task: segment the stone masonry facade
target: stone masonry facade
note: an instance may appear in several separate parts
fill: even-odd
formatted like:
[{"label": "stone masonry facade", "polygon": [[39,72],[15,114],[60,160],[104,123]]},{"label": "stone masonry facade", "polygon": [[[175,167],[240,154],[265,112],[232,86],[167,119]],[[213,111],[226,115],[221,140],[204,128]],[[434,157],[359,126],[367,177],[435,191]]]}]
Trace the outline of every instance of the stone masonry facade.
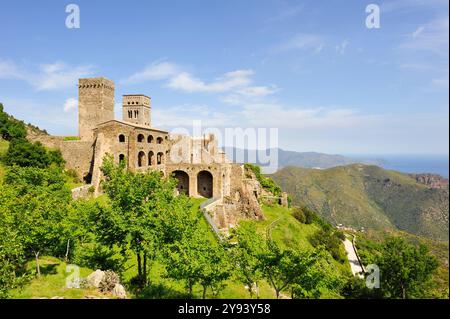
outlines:
[{"label": "stone masonry facade", "polygon": [[[213,198],[216,203],[210,213],[220,228],[227,228],[237,223],[240,218],[263,218],[257,199],[246,184],[243,165],[230,162],[218,145],[218,141],[212,133],[199,137],[192,137],[185,135],[176,135],[152,126],[151,115],[151,98],[141,94],[122,96],[122,120],[114,119],[114,82],[102,77],[79,79],[78,88],[78,116],[79,134],[78,139],[72,140],[57,136],[29,134],[28,138],[33,141],[39,141],[48,147],[60,149],[66,163],[66,168],[75,170],[80,178],[87,184],[92,184],[95,196],[100,194],[102,176],[100,168],[106,154],[112,155],[117,163],[124,162],[128,170],[139,172],[151,170],[159,170],[166,176],[170,175],[178,179],[177,192],[193,197]],[[246,208],[245,217],[238,211],[244,204]]]}]

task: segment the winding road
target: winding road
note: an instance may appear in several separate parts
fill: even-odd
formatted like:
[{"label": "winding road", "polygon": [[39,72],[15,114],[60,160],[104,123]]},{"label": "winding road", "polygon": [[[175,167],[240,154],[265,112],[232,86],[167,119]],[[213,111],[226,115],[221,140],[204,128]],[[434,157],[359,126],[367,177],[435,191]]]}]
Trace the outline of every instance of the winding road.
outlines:
[{"label": "winding road", "polygon": [[364,278],[363,274],[364,272],[363,268],[359,261],[353,243],[347,238],[343,241],[351,269],[353,275],[362,278]]}]

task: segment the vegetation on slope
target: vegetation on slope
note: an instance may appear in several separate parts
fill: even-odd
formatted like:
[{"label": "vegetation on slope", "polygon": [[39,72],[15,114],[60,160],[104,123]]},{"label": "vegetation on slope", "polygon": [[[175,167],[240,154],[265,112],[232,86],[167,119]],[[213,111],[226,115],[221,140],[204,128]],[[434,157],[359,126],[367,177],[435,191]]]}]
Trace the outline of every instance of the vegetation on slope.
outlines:
[{"label": "vegetation on slope", "polygon": [[373,229],[398,229],[419,235],[442,240],[448,240],[448,189],[434,189],[418,182],[409,175],[383,169],[375,166],[355,165],[351,165],[324,170],[308,169],[291,167],[283,169],[271,176],[282,188],[291,195],[294,204],[308,206],[333,224],[342,224],[356,228],[363,227]]}]

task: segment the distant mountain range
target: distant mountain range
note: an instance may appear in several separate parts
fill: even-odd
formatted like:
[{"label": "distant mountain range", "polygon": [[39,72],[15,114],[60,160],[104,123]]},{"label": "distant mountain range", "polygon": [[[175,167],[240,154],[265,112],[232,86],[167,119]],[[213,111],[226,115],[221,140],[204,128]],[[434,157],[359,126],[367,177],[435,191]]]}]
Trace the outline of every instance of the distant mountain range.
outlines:
[{"label": "distant mountain range", "polygon": [[[274,173],[279,169],[289,166],[323,169],[353,164],[358,164],[374,165],[393,170],[399,171],[405,173],[433,173],[448,178],[448,161],[449,163],[448,155],[394,155],[390,154],[382,155],[346,155],[348,156],[319,153],[317,152],[304,152],[288,151],[278,148],[263,151],[245,150],[234,148],[224,148],[228,158],[239,163],[252,163],[261,166],[264,173]],[[267,162],[267,158],[271,158],[270,163]]]},{"label": "distant mountain range", "polygon": [[340,155],[336,155],[314,152],[304,152],[288,151],[278,148],[262,151],[264,153],[261,157],[260,151],[254,150],[246,150],[235,148],[225,148],[225,150],[227,157],[235,162],[242,163],[250,163],[259,165],[267,169],[268,163],[264,159],[264,154],[277,154],[277,167],[273,167],[274,163],[270,163],[273,172],[287,166],[294,166],[306,168],[318,168],[322,169],[358,163],[372,165],[382,165],[382,161],[378,160],[362,159],[356,159]]},{"label": "distant mountain range", "polygon": [[354,164],[321,170],[296,167],[286,167],[270,176],[287,192],[292,196],[294,204],[301,205],[306,205],[334,224],[341,224],[355,228],[365,227],[367,229],[396,229],[406,231],[410,233],[435,239],[448,241],[449,235],[449,188],[447,180],[438,175],[426,174],[405,174],[371,165]]}]

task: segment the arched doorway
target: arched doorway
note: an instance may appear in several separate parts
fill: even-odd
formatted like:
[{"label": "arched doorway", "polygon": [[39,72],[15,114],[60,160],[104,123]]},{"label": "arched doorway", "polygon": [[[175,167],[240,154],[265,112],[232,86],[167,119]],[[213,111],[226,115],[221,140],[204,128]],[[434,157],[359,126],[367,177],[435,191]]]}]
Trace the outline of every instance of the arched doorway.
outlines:
[{"label": "arched doorway", "polygon": [[208,198],[214,197],[213,196],[213,177],[211,173],[207,171],[200,171],[197,176],[197,189],[198,195]]},{"label": "arched doorway", "polygon": [[177,189],[179,194],[183,194],[182,193],[188,196],[189,196],[189,176],[186,172],[179,170],[177,170],[172,173],[172,175],[178,180]]},{"label": "arched doorway", "polygon": [[138,167],[142,167],[144,165],[145,161],[146,154],[142,151],[141,150],[138,154]]}]

